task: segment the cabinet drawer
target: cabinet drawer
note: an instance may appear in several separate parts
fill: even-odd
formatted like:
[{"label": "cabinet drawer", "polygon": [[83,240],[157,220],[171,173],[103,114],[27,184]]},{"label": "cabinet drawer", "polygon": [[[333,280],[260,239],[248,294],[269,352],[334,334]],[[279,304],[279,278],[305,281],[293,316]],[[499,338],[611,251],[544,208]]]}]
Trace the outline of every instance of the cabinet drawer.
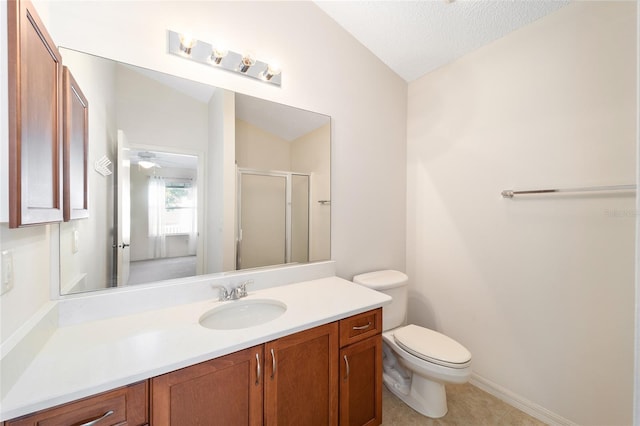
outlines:
[{"label": "cabinet drawer", "polygon": [[374,310],[369,311],[341,320],[339,325],[340,335],[340,347],[342,347],[362,340],[382,332],[382,307]]},{"label": "cabinet drawer", "polygon": [[[97,395],[45,410],[6,422],[5,426],[67,426],[71,425],[78,426],[88,424],[99,426],[140,426],[148,423],[148,382],[144,381]],[[103,418],[94,423],[90,422]]]}]

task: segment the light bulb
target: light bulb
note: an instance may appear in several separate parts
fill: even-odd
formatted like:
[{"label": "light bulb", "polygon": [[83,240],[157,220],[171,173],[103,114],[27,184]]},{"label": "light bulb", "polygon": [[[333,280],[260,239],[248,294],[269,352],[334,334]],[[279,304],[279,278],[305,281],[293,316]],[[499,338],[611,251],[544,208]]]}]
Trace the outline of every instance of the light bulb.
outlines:
[{"label": "light bulb", "polygon": [[243,57],[241,62],[240,65],[239,72],[244,73],[246,73],[250,67],[254,65],[256,61],[251,53],[246,53]]},{"label": "light bulb", "polygon": [[180,42],[180,50],[184,52],[186,55],[190,55],[191,53],[192,48],[197,44],[197,39],[196,39],[192,36],[188,34],[182,34],[179,36]]},{"label": "light bulb", "polygon": [[269,81],[275,76],[280,74],[281,70],[280,66],[276,63],[271,63],[267,65],[267,69],[261,73],[262,78],[265,80]]},{"label": "light bulb", "polygon": [[216,64],[220,64],[223,58],[228,54],[228,50],[224,48],[219,47],[215,47],[217,48],[214,48],[211,54],[211,60]]}]

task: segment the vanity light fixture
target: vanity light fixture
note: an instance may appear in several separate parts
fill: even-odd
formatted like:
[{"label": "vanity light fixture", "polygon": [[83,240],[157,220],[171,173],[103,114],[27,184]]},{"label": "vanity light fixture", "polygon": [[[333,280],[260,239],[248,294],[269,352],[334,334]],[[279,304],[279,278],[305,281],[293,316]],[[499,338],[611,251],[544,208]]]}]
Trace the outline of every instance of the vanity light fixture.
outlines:
[{"label": "vanity light fixture", "polygon": [[241,75],[259,80],[266,83],[281,86],[282,74],[279,66],[258,60],[251,54],[243,54],[225,49],[221,46],[215,46],[211,44],[180,33],[168,30],[168,52],[184,59],[188,59],[210,67],[218,68]]}]

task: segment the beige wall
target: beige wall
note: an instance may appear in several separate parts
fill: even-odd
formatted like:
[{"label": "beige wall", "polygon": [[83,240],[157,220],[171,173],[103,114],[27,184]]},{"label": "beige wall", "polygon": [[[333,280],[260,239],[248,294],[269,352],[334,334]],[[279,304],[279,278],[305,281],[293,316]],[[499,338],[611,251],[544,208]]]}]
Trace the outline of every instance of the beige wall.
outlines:
[{"label": "beige wall", "polygon": [[500,196],[501,189],[563,187],[634,183],[636,170],[636,2],[575,2],[551,15],[470,54],[410,84],[408,106],[408,144],[407,271],[411,279],[410,320],[448,334],[466,346],[473,353],[473,368],[477,381],[540,406],[563,418],[581,425],[629,425],[632,420],[634,290],[634,194],[574,196],[533,196],[507,200]]},{"label": "beige wall", "polygon": [[131,146],[142,145],[177,148],[183,151],[190,151],[194,153],[206,153],[208,146],[208,104],[197,100],[174,89],[165,84],[155,81],[124,66],[118,65],[117,70],[117,127],[126,134],[128,142]]},{"label": "beige wall", "polygon": [[284,139],[263,130],[258,127],[240,119],[236,119],[236,160],[238,167],[256,169],[264,171],[289,171],[291,166],[291,160],[290,143]]}]

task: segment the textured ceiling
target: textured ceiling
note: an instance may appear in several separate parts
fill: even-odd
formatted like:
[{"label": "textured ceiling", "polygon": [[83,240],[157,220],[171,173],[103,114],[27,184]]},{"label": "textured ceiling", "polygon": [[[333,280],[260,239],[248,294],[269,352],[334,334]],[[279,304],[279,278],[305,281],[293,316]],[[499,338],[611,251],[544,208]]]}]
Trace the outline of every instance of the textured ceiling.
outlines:
[{"label": "textured ceiling", "polygon": [[457,0],[449,2],[444,0],[400,1],[323,1],[317,0],[316,4],[406,81],[411,82],[427,73],[546,15],[569,3],[562,0]]}]

